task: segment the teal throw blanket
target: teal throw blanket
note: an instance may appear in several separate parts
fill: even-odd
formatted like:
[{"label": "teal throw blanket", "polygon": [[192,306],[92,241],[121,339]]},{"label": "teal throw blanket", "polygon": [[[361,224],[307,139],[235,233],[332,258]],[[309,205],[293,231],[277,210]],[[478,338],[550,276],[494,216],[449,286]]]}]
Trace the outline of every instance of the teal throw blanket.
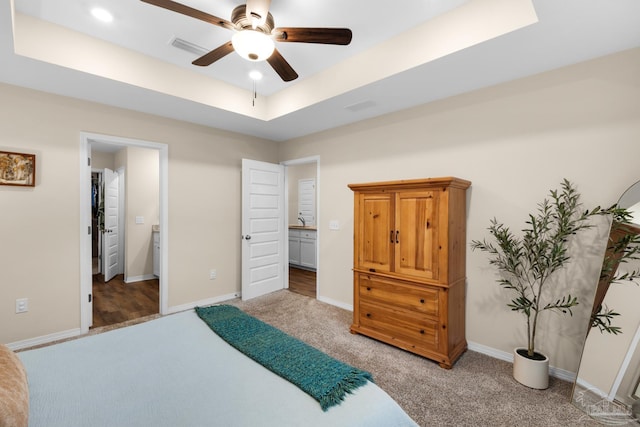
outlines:
[{"label": "teal throw blanket", "polygon": [[331,357],[317,349],[243,312],[236,307],[227,305],[205,307],[196,307],[196,313],[214,332],[235,348],[273,372],[289,381],[317,400],[324,411],[344,400],[346,395],[369,381],[373,382],[371,374],[350,366]]}]

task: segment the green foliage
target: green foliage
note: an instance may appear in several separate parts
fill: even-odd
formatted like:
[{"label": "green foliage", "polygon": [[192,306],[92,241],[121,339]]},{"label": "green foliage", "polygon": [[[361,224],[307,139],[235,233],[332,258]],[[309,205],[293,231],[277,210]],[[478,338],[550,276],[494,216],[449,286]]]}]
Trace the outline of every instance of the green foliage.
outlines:
[{"label": "green foliage", "polygon": [[490,257],[490,264],[496,267],[502,275],[498,282],[504,288],[514,292],[515,296],[508,305],[514,311],[523,313],[526,318],[528,337],[528,356],[533,357],[535,350],[535,340],[538,317],[541,312],[548,310],[572,315],[572,308],[578,305],[578,299],[570,294],[558,297],[549,297],[550,301],[546,301],[543,292],[553,274],[563,268],[571,258],[568,252],[568,244],[571,237],[583,230],[591,227],[588,218],[609,212],[598,207],[590,211],[583,211],[579,193],[571,182],[564,179],[559,190],[551,190],[548,197],[538,204],[537,212],[529,215],[526,228],[522,230],[522,236],[518,237],[507,227],[493,218],[488,229],[494,241],[472,241],[471,247],[488,253]]},{"label": "green foliage", "polygon": [[[618,266],[634,261],[640,260],[640,235],[637,231],[637,226],[632,226],[633,214],[625,208],[614,206],[607,210],[612,217],[612,224],[607,246],[606,256],[603,261],[600,280],[608,280],[609,284],[631,281],[637,284],[636,280],[640,277],[640,270],[636,269],[629,271],[621,270]],[[616,335],[622,333],[622,328],[612,325],[613,317],[620,315],[601,304],[594,312],[591,319],[591,327],[597,327],[600,331]]]},{"label": "green foliage", "polygon": [[604,332],[610,333],[614,335],[621,334],[622,332],[622,328],[612,325],[612,321],[615,316],[619,316],[620,314],[602,305],[592,319],[591,327],[597,327],[601,333]]}]

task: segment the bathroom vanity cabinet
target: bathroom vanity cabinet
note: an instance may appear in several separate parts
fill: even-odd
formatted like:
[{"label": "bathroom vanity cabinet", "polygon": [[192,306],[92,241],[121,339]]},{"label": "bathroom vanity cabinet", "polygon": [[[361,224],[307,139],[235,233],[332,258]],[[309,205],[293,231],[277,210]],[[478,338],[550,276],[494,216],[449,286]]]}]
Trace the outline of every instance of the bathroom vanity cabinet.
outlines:
[{"label": "bathroom vanity cabinet", "polygon": [[300,228],[289,228],[289,264],[293,266],[303,267],[309,269],[316,270],[316,229]]}]

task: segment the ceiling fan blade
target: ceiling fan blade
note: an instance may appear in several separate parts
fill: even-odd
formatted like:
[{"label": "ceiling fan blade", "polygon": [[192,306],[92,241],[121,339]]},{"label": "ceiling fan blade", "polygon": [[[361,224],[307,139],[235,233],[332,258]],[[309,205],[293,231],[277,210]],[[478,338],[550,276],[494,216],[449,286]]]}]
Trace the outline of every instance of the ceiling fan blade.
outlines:
[{"label": "ceiling fan blade", "polygon": [[283,27],[272,30],[276,41],[283,42],[291,42],[314,43],[324,44],[347,45],[351,42],[352,36],[351,30],[346,28],[304,28]]},{"label": "ceiling fan blade", "polygon": [[246,0],[246,16],[249,22],[255,23],[256,27],[265,24],[269,11],[271,0]]},{"label": "ceiling fan blade", "polygon": [[177,2],[170,0],[140,0],[146,3],[153,5],[172,11],[191,17],[231,30],[235,29],[235,26],[229,21],[209,14]]},{"label": "ceiling fan blade", "polygon": [[203,66],[207,66],[222,58],[230,53],[234,51],[234,49],[231,40],[197,59],[192,62],[193,65]]},{"label": "ceiling fan blade", "polygon": [[267,60],[267,61],[276,72],[280,76],[283,81],[288,82],[296,79],[298,75],[280,53],[276,48],[272,54]]}]

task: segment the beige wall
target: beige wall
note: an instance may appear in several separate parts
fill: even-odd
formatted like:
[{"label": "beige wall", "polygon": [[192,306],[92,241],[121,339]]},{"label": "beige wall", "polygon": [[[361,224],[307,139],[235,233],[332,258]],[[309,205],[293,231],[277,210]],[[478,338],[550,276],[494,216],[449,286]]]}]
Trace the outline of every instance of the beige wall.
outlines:
[{"label": "beige wall", "polygon": [[[348,183],[444,176],[457,176],[473,181],[468,196],[468,240],[486,238],[489,220],[495,216],[515,230],[522,228],[529,212],[566,177],[578,186],[586,206],[614,204],[625,189],[640,178],[640,79],[640,48],[627,52],[516,81],[286,142],[280,145],[280,160],[320,155],[320,208],[319,287],[322,299],[350,304],[352,300],[353,200]],[[519,314],[511,312],[506,305],[508,295],[496,283],[496,273],[488,264],[486,254],[467,251],[467,339],[475,344],[506,353],[525,342],[524,321]],[[599,268],[598,249],[589,247],[574,262],[574,275],[563,276],[564,283],[574,286],[572,292],[586,298],[573,317],[561,317],[552,313],[544,313],[538,339],[539,348],[551,357],[551,365],[573,372],[577,370],[582,339],[588,313],[587,304]],[[341,230],[328,232],[328,220],[339,219]]]},{"label": "beige wall", "polygon": [[[241,161],[243,157],[272,162],[278,161],[276,143],[205,127],[6,85],[0,85],[0,148],[37,153],[37,186],[29,189],[0,186],[0,342],[11,343],[80,328],[80,243],[80,131],[110,135],[168,144],[169,229],[168,304],[172,307],[236,292],[240,290],[240,195]],[[16,298],[29,298],[28,313],[15,314]],[[208,272],[213,266],[218,269],[218,279],[209,281]]]},{"label": "beige wall", "polygon": [[92,169],[101,169],[108,168],[114,171],[115,167],[115,153],[99,152],[92,152],[91,159],[91,165]]},{"label": "beige wall", "polygon": [[[125,187],[126,211],[124,220],[126,229],[125,238],[125,282],[140,280],[153,275],[153,260],[152,225],[159,223],[159,151],[152,149],[133,147],[126,147]],[[136,223],[136,217],[143,217],[143,224]]]}]

